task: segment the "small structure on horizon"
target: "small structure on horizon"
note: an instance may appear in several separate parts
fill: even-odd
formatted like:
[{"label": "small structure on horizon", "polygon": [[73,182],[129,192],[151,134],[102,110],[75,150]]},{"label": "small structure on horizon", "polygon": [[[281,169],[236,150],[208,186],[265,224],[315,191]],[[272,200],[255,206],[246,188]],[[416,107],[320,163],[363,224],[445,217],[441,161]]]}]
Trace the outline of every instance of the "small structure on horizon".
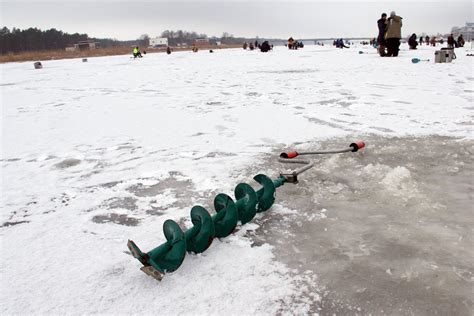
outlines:
[{"label": "small structure on horizon", "polygon": [[74,51],[81,50],[79,51],[88,50],[96,49],[100,47],[100,43],[88,40],[89,41],[81,41],[77,43],[72,46],[68,47],[65,48],[66,51]]},{"label": "small structure on horizon", "polygon": [[164,38],[156,37],[154,38],[150,38],[149,41],[149,47],[167,47],[168,45],[168,38]]},{"label": "small structure on horizon", "polygon": [[466,22],[464,27],[453,27],[451,31],[455,39],[456,38],[462,34],[464,38],[464,40],[468,42],[474,39],[474,22]]},{"label": "small structure on horizon", "polygon": [[194,44],[194,45],[199,46],[206,46],[210,45],[209,39],[205,38],[198,38],[200,39],[195,39]]}]

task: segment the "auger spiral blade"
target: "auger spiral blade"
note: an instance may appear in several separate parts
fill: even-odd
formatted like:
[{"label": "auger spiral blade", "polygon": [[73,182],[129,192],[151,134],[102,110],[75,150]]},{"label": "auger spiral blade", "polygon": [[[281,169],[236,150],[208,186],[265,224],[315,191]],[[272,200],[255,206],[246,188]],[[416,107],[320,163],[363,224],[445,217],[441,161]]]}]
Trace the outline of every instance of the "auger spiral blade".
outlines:
[{"label": "auger spiral blade", "polygon": [[194,226],[190,229],[185,232],[186,244],[188,252],[200,253],[204,251],[209,247],[213,240],[215,236],[215,229],[213,221],[209,213],[201,206],[194,206],[191,210],[191,219]]},{"label": "auger spiral blade", "polygon": [[236,186],[234,191],[237,201],[236,205],[238,210],[239,219],[243,225],[244,224],[252,220],[256,213],[256,209],[258,201],[257,195],[254,189],[249,185],[245,183],[241,183]]},{"label": "auger spiral blade", "polygon": [[252,178],[264,187],[256,192],[257,193],[258,203],[257,208],[257,212],[262,212],[268,210],[273,204],[275,200],[276,191],[274,182],[270,178],[263,174],[259,174]]},{"label": "auger spiral blade", "polygon": [[214,222],[215,230],[215,237],[220,238],[226,237],[231,234],[234,230],[236,226],[239,219],[238,211],[236,206],[234,202],[231,197],[223,193],[220,193],[215,197],[214,202],[214,206],[217,213],[212,217]]}]

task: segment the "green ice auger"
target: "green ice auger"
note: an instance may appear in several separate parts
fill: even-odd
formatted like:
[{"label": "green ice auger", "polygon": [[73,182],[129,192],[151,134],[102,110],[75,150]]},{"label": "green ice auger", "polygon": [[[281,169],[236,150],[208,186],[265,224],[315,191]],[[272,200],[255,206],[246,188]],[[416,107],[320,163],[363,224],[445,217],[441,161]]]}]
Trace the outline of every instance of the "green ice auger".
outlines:
[{"label": "green ice auger", "polygon": [[200,253],[206,250],[211,244],[214,238],[225,238],[233,232],[239,220],[244,224],[252,220],[256,213],[268,210],[274,203],[276,189],[287,181],[283,175],[273,181],[264,174],[259,174],[253,178],[263,186],[257,192],[249,185],[245,183],[238,184],[235,189],[236,202],[229,196],[222,193],[217,195],[214,200],[214,205],[216,212],[212,217],[201,205],[194,206],[191,210],[192,227],[184,233],[176,222],[167,219],[162,227],[167,241],[147,253],[143,253],[133,241],[129,240],[128,246],[133,256],[143,264],[142,271],[158,280],[162,279],[165,273],[174,271],[179,268],[184,259],[186,252]]},{"label": "green ice auger", "polygon": [[240,220],[242,225],[252,220],[257,212],[263,212],[269,209],[275,201],[276,189],[286,183],[298,183],[297,176],[313,166],[312,162],[294,158],[301,155],[341,153],[352,151],[357,151],[365,146],[364,142],[353,143],[347,148],[341,150],[312,152],[297,152],[281,153],[279,161],[285,163],[292,163],[303,164],[306,165],[289,173],[282,173],[275,181],[263,174],[256,175],[253,179],[263,187],[256,191],[249,185],[245,183],[241,183],[236,186],[234,192],[236,202],[229,196],[223,193],[218,194],[214,200],[215,214],[211,216],[204,207],[197,205],[192,208],[190,213],[193,227],[184,232],[174,220],[166,220],[163,225],[163,231],[167,242],[144,254],[133,241],[129,240],[127,245],[132,255],[143,264],[142,271],[156,279],[161,281],[165,273],[176,271],[182,263],[187,252],[198,253],[204,252],[211,244],[214,238],[224,238],[231,234]]}]

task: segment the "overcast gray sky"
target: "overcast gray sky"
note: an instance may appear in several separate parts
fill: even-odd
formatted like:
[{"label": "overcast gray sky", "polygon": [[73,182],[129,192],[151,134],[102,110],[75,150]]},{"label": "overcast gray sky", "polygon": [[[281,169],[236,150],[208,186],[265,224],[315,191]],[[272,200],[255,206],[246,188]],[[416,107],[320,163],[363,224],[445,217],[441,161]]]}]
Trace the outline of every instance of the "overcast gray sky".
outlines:
[{"label": "overcast gray sky", "polygon": [[362,37],[375,36],[377,32],[376,21],[382,12],[396,11],[403,19],[403,36],[405,37],[414,32],[418,34],[425,32],[431,34],[448,33],[453,26],[460,26],[473,21],[473,8],[472,1],[460,0],[417,1],[402,0],[394,1],[383,0],[373,1],[354,0],[338,1],[270,1],[264,0],[244,1],[240,0],[228,1],[191,0],[187,1],[131,0],[127,1],[105,0],[65,0],[61,1],[23,0],[1,0],[1,26],[25,28],[38,27],[42,29],[55,28],[68,32],[86,33],[92,37],[105,37],[123,40],[136,38],[145,33],[153,37],[159,35],[164,29],[180,29],[219,36],[224,32],[228,32],[236,36],[286,38],[290,36],[297,38],[343,37]]}]

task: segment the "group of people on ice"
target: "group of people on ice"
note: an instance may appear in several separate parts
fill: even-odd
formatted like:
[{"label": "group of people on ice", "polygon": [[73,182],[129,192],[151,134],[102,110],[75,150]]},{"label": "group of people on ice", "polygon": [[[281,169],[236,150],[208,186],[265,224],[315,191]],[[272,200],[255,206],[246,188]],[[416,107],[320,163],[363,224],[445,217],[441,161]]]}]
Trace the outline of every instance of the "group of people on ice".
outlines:
[{"label": "group of people on ice", "polygon": [[453,48],[463,47],[465,43],[465,41],[462,34],[460,34],[457,40],[457,42],[454,38],[453,34],[450,34],[447,39],[447,41],[448,47]]},{"label": "group of people on ice", "polygon": [[256,39],[255,43],[250,42],[249,45],[246,41],[245,43],[244,41],[243,48],[245,51],[248,47],[250,50],[259,49],[260,49],[261,52],[267,52],[271,50],[273,50],[273,44],[271,44],[267,41],[264,41],[260,44]]},{"label": "group of people on ice", "polygon": [[[398,16],[393,10],[388,18],[386,13],[381,13],[381,18],[377,21],[378,29],[378,37],[371,40],[370,44],[378,48],[379,55],[383,57],[398,57],[401,37],[402,17]],[[434,36],[430,38],[427,34],[426,37],[421,36],[417,42],[417,36],[414,32],[408,39],[408,44],[411,49],[415,49],[424,42],[428,45],[436,46],[436,42],[443,44],[444,40],[441,38],[438,42]],[[246,42],[242,45],[244,50],[248,49],[252,50],[259,49],[263,52],[267,52],[273,49],[273,45],[266,41],[260,44],[256,39],[255,43],[248,43]],[[453,34],[450,34],[447,39],[448,48],[463,47],[465,43],[462,33],[455,41]],[[290,37],[286,46],[290,49],[296,49],[304,47],[303,43]],[[341,38],[333,41],[333,46],[340,48],[350,48],[345,45],[345,41]],[[133,48],[133,58],[139,58],[143,57],[138,46]],[[194,44],[191,50],[194,52],[198,51],[198,47]],[[167,46],[166,54],[171,54],[171,49]],[[362,42],[363,45],[368,44],[368,42]],[[144,50],[143,54],[147,54]]]},{"label": "group of people on ice", "polygon": [[337,48],[349,48],[349,46],[346,46],[343,39],[341,38],[339,39],[337,39],[333,41],[333,46],[335,46]]},{"label": "group of people on ice", "polygon": [[[402,18],[392,11],[387,19],[387,13],[382,13],[381,17],[377,22],[379,32],[377,37],[378,51],[380,56],[391,56],[395,57],[398,56],[401,36]],[[423,44],[424,38],[426,45],[436,46],[437,42],[443,44],[444,40],[441,38],[438,42],[434,36],[430,38],[427,34],[425,38],[421,35],[419,41],[417,41],[417,36],[414,32],[408,39],[408,44],[410,49],[417,49],[417,46]],[[465,43],[462,33],[456,41],[452,33],[447,39],[448,48],[463,47]]]},{"label": "group of people on ice", "polygon": [[379,33],[377,39],[379,55],[383,57],[394,57],[398,56],[400,44],[402,23],[402,18],[396,14],[393,10],[388,18],[386,13],[382,13],[381,18],[377,21],[378,29]]},{"label": "group of people on ice", "polygon": [[[438,41],[434,35],[430,38],[427,34],[425,37],[421,36],[420,37],[418,42],[417,39],[416,33],[412,34],[408,41],[408,42],[410,49],[416,49],[418,45],[422,46],[424,42],[427,45],[436,46],[437,43],[443,44],[445,39],[441,38]],[[448,48],[454,48],[463,47],[465,43],[465,41],[462,34],[460,34],[456,41],[453,35],[454,34],[450,34],[447,39],[447,42]]]},{"label": "group of people on ice", "polygon": [[243,47],[244,50],[247,50],[247,48],[251,50],[254,50],[257,46],[257,49],[259,44],[258,41],[255,41],[255,45],[253,42],[249,42],[251,43],[244,42]]},{"label": "group of people on ice", "polygon": [[[144,53],[145,55],[147,51],[143,51],[143,55],[140,51],[138,46],[137,46],[133,48],[132,52],[133,58],[142,58]],[[191,51],[194,52],[198,52],[198,48],[195,43],[191,48]],[[167,45],[166,52],[168,55],[172,53],[173,50],[168,46]],[[208,52],[213,53],[213,49]]]},{"label": "group of people on ice", "polygon": [[291,37],[288,40],[287,45],[288,49],[297,50],[299,48],[303,48],[304,46],[304,44],[302,42],[295,40]]}]

